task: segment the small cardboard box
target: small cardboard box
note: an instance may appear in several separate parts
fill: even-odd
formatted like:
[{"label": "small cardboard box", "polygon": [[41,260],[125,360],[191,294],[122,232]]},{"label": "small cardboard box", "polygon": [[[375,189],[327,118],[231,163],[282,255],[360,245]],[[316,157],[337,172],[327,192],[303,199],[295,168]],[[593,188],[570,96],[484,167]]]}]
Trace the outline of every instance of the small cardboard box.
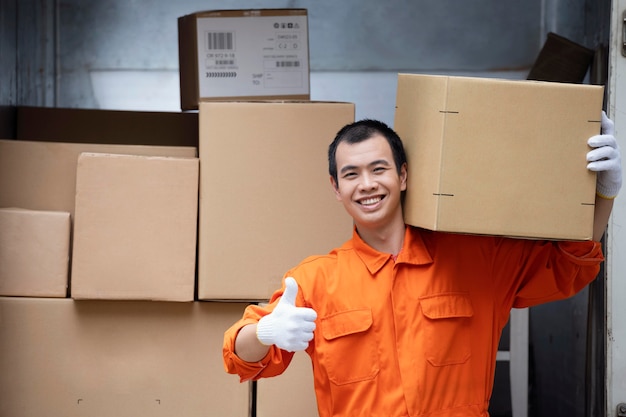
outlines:
[{"label": "small cardboard box", "polygon": [[68,287],[71,225],[69,212],[36,211],[10,208],[0,208],[0,295],[5,296],[40,297],[67,297]]},{"label": "small cardboard box", "polygon": [[0,140],[0,207],[17,207],[34,210],[55,211],[65,211],[74,214],[75,202],[76,172],[78,157],[82,152],[89,152],[154,156],[197,157],[197,147],[163,146],[115,145],[80,143],[68,143],[16,140]]},{"label": "small cardboard box", "polygon": [[308,38],[308,17],[306,9],[256,9],[252,10],[217,10],[198,12],[178,18],[179,44],[179,61],[181,104],[183,110],[197,109],[200,100],[249,99],[295,99],[308,100],[310,96],[310,85]]},{"label": "small cardboard box", "polygon": [[267,300],[278,286],[284,273],[309,255],[324,254],[345,242],[352,235],[352,220],[335,198],[329,180],[327,156],[328,146],[342,127],[354,121],[354,107],[353,103],[294,102],[201,102],[200,107],[200,195],[199,218],[198,293],[200,300]]},{"label": "small cardboard box", "polygon": [[276,378],[262,378],[257,382],[256,417],[289,417],[293,416],[304,417],[319,417],[314,387],[314,381],[311,361],[308,355],[303,351],[295,353],[291,363],[285,372]]},{"label": "small cardboard box", "polygon": [[600,132],[603,86],[463,77],[399,74],[394,128],[404,141],[409,165],[409,173],[404,209],[406,223],[428,229],[450,232],[561,240],[587,240],[592,239],[596,175],[586,169],[587,139]]},{"label": "small cardboard box", "polygon": [[179,416],[194,417],[216,416],[225,417],[250,417],[250,385],[225,372],[221,353],[224,331],[241,316],[246,305],[234,303],[178,303],[139,301],[78,301],[67,299],[0,298],[0,415],[15,417],[47,416],[134,417],[140,416],[163,417]]},{"label": "small cardboard box", "polygon": [[71,297],[77,299],[122,299],[145,300],[194,301],[198,192],[198,158],[155,157],[90,153],[82,153],[79,158],[77,169],[76,198],[71,283]]}]

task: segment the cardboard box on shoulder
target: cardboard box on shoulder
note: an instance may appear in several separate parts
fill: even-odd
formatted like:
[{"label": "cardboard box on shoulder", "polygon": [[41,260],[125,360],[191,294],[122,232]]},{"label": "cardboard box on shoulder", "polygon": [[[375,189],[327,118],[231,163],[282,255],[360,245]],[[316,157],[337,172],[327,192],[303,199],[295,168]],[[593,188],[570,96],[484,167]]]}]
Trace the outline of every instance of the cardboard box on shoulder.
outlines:
[{"label": "cardboard box on shoulder", "polygon": [[254,99],[293,99],[308,100],[310,96],[310,82],[308,39],[308,14],[306,9],[249,9],[245,10],[212,10],[199,12],[180,17],[178,22],[181,110],[198,110],[198,103],[203,100]]},{"label": "cardboard box on shoulder", "polygon": [[270,101],[266,102],[200,102],[200,184],[198,278],[198,297],[202,300],[267,300],[280,285],[282,274],[309,255],[324,254],[348,240],[352,233],[352,220],[335,198],[329,179],[327,153],[328,146],[341,128],[354,120],[354,104],[331,102]]},{"label": "cardboard box on shoulder", "polygon": [[587,138],[600,133],[603,92],[602,86],[530,81],[410,74],[399,74],[394,128],[403,140],[409,165],[408,182],[404,207],[406,223],[428,229],[449,232],[496,235],[536,239],[587,240],[592,239],[596,175],[586,169]]}]

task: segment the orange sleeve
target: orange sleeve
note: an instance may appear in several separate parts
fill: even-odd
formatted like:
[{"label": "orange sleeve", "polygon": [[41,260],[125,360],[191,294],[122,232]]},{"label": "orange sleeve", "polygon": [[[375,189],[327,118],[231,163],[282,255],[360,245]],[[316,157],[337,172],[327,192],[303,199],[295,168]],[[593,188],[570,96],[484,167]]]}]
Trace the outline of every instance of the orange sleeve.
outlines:
[{"label": "orange sleeve", "polygon": [[600,242],[591,241],[579,242],[562,241],[560,242],[551,242],[541,245],[535,245],[531,252],[531,256],[527,258],[527,263],[524,267],[521,282],[514,300],[513,307],[518,308],[528,307],[547,302],[564,299],[573,296],[594,280],[599,272],[601,263],[604,259]]},{"label": "orange sleeve", "polygon": [[[223,351],[222,350],[224,367],[227,373],[239,375],[241,382],[279,375],[286,369],[293,357],[293,353],[282,350],[272,345],[267,355],[260,362],[246,362],[239,358],[235,353],[235,342],[237,335],[242,328],[247,325],[257,323],[260,318],[271,312],[273,305],[266,307],[261,307],[257,305],[250,305],[245,309],[243,317],[229,328],[224,334]],[[277,297],[272,297],[273,300]]]}]

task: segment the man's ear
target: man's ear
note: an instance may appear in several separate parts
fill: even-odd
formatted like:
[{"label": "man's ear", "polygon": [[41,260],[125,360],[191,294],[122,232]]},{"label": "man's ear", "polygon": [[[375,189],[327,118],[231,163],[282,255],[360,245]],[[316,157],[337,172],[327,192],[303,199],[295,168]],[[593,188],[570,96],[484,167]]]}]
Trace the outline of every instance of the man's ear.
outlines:
[{"label": "man's ear", "polygon": [[401,191],[405,191],[407,187],[407,180],[408,174],[407,167],[407,163],[404,163],[401,167],[400,171]]},{"label": "man's ear", "polygon": [[340,193],[338,189],[338,185],[333,176],[331,174],[330,178],[330,182],[332,186],[333,190],[338,201],[341,201],[341,198]]}]

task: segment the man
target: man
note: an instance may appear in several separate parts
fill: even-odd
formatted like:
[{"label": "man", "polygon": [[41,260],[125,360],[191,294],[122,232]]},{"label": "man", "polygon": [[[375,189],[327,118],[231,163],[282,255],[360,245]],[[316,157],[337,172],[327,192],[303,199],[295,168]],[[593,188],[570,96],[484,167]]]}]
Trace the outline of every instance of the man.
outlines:
[{"label": "man", "polygon": [[304,350],[311,356],[320,417],[341,416],[395,417],[406,416],[487,416],[495,369],[495,359],[501,332],[513,307],[526,307],[572,296],[596,277],[603,258],[599,241],[607,224],[614,198],[621,187],[620,153],[613,132],[613,124],[603,113],[602,134],[589,138],[588,169],[598,172],[597,193],[593,242],[555,242],[433,232],[405,225],[402,213],[401,196],[407,185],[407,164],[401,141],[394,131],[380,121],[364,120],[349,125],[340,130],[329,148],[330,180],[337,198],[354,220],[353,238],[326,255],[309,257],[287,273],[281,289],[275,292],[268,306],[249,306],[241,319],[225,333],[223,353],[227,372],[239,374],[242,381],[280,375],[289,364],[295,351]]}]

